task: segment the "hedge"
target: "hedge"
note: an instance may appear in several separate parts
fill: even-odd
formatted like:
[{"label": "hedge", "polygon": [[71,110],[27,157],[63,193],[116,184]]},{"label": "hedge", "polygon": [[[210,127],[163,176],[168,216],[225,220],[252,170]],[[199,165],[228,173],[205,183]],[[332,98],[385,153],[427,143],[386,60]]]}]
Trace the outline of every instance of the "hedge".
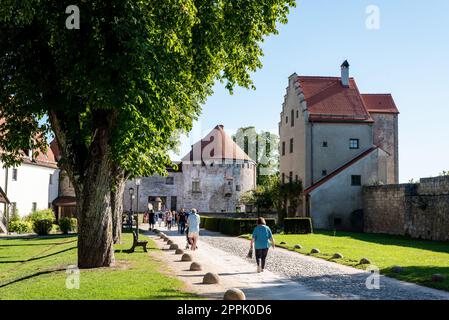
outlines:
[{"label": "hedge", "polygon": [[287,234],[308,234],[313,233],[311,218],[285,218],[284,221],[284,233]]},{"label": "hedge", "polygon": [[[227,218],[205,217],[201,217],[200,227],[210,231],[214,231],[229,235],[236,236],[243,234],[249,234],[253,232],[253,230],[257,224],[257,218]],[[269,218],[271,219],[265,219],[268,226],[273,229],[275,225],[275,219]]]}]

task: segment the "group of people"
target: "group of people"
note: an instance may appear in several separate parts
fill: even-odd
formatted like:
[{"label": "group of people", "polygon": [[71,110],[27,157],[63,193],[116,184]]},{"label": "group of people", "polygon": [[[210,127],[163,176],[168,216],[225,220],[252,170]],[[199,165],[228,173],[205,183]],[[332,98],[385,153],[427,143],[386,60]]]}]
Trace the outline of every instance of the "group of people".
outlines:
[{"label": "group of people", "polygon": [[170,232],[172,228],[176,223],[178,233],[182,234],[186,233],[187,244],[186,245],[186,249],[196,250],[199,234],[200,217],[197,212],[197,210],[193,208],[189,212],[182,208],[179,212],[168,210],[164,212],[154,212],[154,210],[149,210],[145,215],[144,220],[147,220],[149,224],[149,229],[150,231],[154,229],[157,222],[159,229],[163,224]]},{"label": "group of people", "polygon": [[[182,209],[178,212],[172,211],[161,212],[155,213],[153,209],[146,213],[146,218],[149,224],[149,230],[153,230],[157,222],[160,228],[163,222],[169,231],[170,231],[175,223],[178,228],[178,233],[182,234],[186,233],[186,241],[187,239],[186,249],[196,250],[198,248],[197,244],[199,236],[200,222],[200,217],[195,208],[188,211]],[[254,247],[257,266],[257,272],[263,272],[265,268],[266,260],[269,248],[275,248],[275,243],[271,229],[267,226],[264,218],[259,217],[257,221],[257,226],[253,229],[252,238],[250,244],[250,252],[249,256],[252,256],[252,251]]]}]

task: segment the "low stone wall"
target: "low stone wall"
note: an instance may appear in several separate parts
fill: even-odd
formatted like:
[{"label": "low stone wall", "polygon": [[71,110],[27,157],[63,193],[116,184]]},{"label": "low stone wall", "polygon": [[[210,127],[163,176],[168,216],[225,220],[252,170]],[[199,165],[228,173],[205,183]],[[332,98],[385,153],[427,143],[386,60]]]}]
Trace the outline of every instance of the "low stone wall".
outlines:
[{"label": "low stone wall", "polygon": [[370,233],[381,233],[399,235],[404,235],[419,239],[438,240],[449,241],[449,177],[437,177],[420,179],[420,183],[414,184],[405,184],[363,187],[364,231]]},{"label": "low stone wall", "polygon": [[[214,217],[223,218],[257,218],[259,214],[255,213],[241,213],[237,212],[233,213],[214,213],[200,212],[199,215],[202,216]],[[278,219],[278,214],[276,213],[261,213],[260,216],[266,218],[272,218],[276,220],[277,223]]]}]

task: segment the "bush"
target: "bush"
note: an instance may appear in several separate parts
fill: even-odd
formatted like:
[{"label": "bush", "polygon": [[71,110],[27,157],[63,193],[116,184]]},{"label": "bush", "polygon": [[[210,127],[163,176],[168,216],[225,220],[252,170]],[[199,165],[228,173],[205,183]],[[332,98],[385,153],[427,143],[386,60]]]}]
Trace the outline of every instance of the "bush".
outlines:
[{"label": "bush", "polygon": [[77,226],[77,220],[76,218],[72,218],[64,217],[59,220],[59,227],[61,232],[65,234],[67,234],[72,231],[72,232],[76,232]]},{"label": "bush", "polygon": [[285,218],[284,221],[284,233],[287,234],[309,234],[313,232],[312,223],[311,218]]},{"label": "bush", "polygon": [[14,220],[9,222],[9,231],[21,234],[24,233],[28,233],[32,232],[32,226],[30,222],[28,222],[20,220]]},{"label": "bush", "polygon": [[48,235],[51,230],[52,230],[53,226],[53,221],[49,219],[40,219],[42,220],[37,220],[33,222],[33,231],[39,235]]},{"label": "bush", "polygon": [[41,210],[30,213],[26,218],[26,221],[29,221],[33,223],[39,220],[49,220],[53,222],[55,221],[55,217],[54,213],[52,209],[48,209],[44,210]]},{"label": "bush", "polygon": [[[243,234],[251,234],[258,223],[256,218],[222,218],[206,217],[202,217],[203,226],[206,230],[213,231],[217,231],[228,235],[237,236]],[[266,219],[267,226],[269,226],[272,230],[275,226],[275,219]]]}]

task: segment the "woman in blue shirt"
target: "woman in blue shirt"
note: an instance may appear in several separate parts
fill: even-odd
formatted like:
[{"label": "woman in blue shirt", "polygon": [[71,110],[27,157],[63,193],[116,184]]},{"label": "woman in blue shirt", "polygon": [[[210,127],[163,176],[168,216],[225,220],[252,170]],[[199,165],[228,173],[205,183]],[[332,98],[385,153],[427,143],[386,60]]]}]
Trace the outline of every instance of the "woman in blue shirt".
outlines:
[{"label": "woman in blue shirt", "polygon": [[263,272],[265,267],[265,263],[269,247],[271,242],[273,249],[275,246],[275,242],[270,228],[267,226],[264,218],[260,217],[258,220],[257,225],[254,230],[252,235],[251,244],[251,249],[254,243],[256,260],[257,264],[257,272]]}]

